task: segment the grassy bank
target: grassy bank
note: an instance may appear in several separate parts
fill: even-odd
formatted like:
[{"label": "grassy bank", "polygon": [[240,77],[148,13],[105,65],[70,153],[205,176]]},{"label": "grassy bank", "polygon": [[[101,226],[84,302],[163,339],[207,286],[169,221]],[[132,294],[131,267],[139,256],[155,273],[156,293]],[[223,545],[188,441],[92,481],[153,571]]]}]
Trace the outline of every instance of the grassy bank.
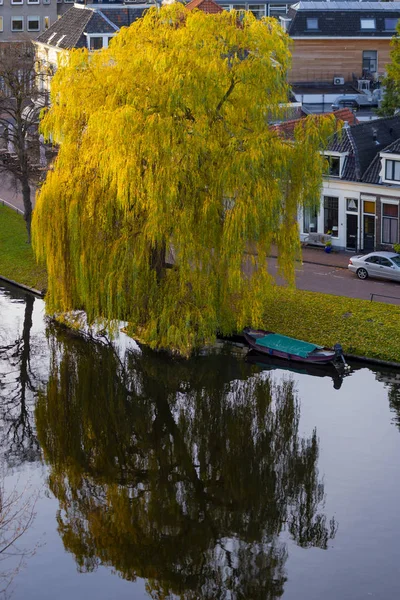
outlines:
[{"label": "grassy bank", "polygon": [[0,204],[0,275],[7,278],[36,289],[41,290],[47,287],[47,277],[45,269],[36,263],[31,246],[27,242],[27,235],[24,218],[15,211]]},{"label": "grassy bank", "polygon": [[[263,328],[322,345],[332,346],[337,342],[341,343],[346,353],[392,361],[400,363],[400,307],[381,303],[354,299],[277,287],[271,289],[266,304],[267,309]],[[28,241],[23,217],[10,209],[0,205],[0,275],[39,290],[46,288],[47,279],[45,269],[37,265]]]},{"label": "grassy bank", "polygon": [[332,346],[337,342],[341,343],[345,353],[392,361],[400,363],[400,306],[297,290],[292,291],[279,287],[271,290],[268,302],[268,312],[265,317],[264,328],[321,345]]}]

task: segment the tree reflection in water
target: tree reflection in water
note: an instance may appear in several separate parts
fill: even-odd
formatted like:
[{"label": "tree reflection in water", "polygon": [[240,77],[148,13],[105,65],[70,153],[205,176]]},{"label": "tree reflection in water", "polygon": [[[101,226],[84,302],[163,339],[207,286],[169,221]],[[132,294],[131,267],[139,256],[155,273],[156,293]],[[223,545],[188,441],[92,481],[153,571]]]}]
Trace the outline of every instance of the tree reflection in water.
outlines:
[{"label": "tree reflection in water", "polygon": [[73,553],[81,571],[94,570],[98,564],[110,565],[126,579],[146,578],[148,591],[155,600],[175,595],[185,599],[273,599],[283,595],[287,546],[278,536],[286,528],[299,546],[325,548],[336,531],[336,523],[320,513],[324,498],[324,487],[318,476],[318,440],[315,430],[308,439],[299,437],[299,407],[292,381],[275,382],[270,378],[258,375],[255,367],[233,357],[211,356],[180,362],[145,350],[142,355],[128,354],[122,363],[112,348],[85,341],[68,339],[68,334],[54,329],[51,371],[47,387],[39,398],[36,410],[37,431],[46,459],[51,466],[50,486],[60,503],[58,526],[66,549]]}]

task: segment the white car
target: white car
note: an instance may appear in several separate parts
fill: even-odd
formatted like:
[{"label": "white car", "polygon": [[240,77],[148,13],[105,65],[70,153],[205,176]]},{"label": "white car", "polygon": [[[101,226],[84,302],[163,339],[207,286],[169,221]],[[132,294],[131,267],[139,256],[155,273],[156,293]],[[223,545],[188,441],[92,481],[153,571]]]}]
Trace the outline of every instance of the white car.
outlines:
[{"label": "white car", "polygon": [[348,266],[349,270],[356,274],[360,279],[364,280],[370,277],[382,278],[391,280],[400,281],[400,255],[393,252],[372,252],[366,255],[350,257]]}]

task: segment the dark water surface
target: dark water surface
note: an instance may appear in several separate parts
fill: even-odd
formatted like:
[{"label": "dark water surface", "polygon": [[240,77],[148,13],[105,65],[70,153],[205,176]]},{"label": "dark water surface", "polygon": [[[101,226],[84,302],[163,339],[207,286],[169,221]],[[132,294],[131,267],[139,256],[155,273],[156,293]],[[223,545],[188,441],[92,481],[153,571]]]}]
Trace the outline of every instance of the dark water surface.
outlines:
[{"label": "dark water surface", "polygon": [[[271,600],[276,598],[318,600],[394,599],[400,595],[400,532],[400,374],[386,369],[358,368],[340,383],[332,371],[302,372],[274,369],[232,354],[204,356],[185,362],[171,360],[122,341],[125,351],[81,338],[45,321],[43,302],[9,287],[0,288],[0,435],[6,496],[15,486],[25,496],[37,497],[35,519],[19,543],[35,552],[15,576],[11,586],[14,600],[143,599]],[[0,562],[3,572],[15,566],[16,556]]]}]

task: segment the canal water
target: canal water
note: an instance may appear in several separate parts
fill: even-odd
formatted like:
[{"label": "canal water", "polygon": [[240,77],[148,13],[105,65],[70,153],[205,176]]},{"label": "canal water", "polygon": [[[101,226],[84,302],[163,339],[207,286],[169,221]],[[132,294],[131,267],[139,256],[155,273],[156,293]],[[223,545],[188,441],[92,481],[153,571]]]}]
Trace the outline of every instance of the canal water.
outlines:
[{"label": "canal water", "polygon": [[[384,368],[366,368],[355,364],[352,373],[341,381],[331,369],[305,371],[295,367],[290,370],[225,350],[186,361],[174,361],[130,343],[116,346],[83,338],[45,320],[43,302],[9,286],[0,288],[0,434],[1,452],[0,583],[16,600],[145,599],[298,600],[392,599],[399,596],[400,532],[400,373]],[[3,553],[8,540],[23,531],[23,535]]]}]

